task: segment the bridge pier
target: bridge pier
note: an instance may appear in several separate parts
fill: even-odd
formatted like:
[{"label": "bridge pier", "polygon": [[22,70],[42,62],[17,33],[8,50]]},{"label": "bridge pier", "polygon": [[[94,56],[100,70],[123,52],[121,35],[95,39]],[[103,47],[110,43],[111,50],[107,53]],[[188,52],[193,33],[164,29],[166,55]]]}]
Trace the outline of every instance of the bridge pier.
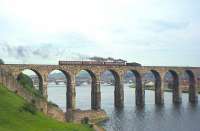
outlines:
[{"label": "bridge pier", "polygon": [[136,86],[135,93],[136,97],[135,95],[136,105],[139,106],[143,106],[145,103],[145,97],[144,86],[142,85],[142,81],[140,77],[138,79],[136,76]]},{"label": "bridge pier", "polygon": [[181,93],[182,94],[180,91],[174,91],[173,96],[173,103],[177,104],[182,103]]},{"label": "bridge pier", "polygon": [[124,89],[123,85],[122,80],[117,81],[117,79],[115,83],[114,95],[114,99],[115,107],[119,107],[120,108],[124,106]]},{"label": "bridge pier", "polygon": [[75,110],[76,100],[76,93],[75,89],[76,83],[74,82],[70,83],[72,82],[68,82],[67,85],[67,94],[66,92],[67,98],[67,102],[66,100],[67,104],[67,108],[66,106],[67,110]]},{"label": "bridge pier", "polygon": [[44,88],[40,89],[42,93],[42,96],[47,100],[48,99],[48,95],[47,90],[48,86],[47,88],[48,84],[47,83],[43,83],[43,87]]},{"label": "bridge pier", "polygon": [[179,85],[178,81],[176,82],[174,82],[173,85],[173,103],[178,104],[182,103],[182,91]]},{"label": "bridge pier", "polygon": [[92,83],[91,96],[91,108],[95,110],[101,109],[101,96],[100,85],[100,81],[96,81],[98,82],[94,82]]},{"label": "bridge pier", "polygon": [[189,102],[193,104],[199,103],[198,102],[198,97],[197,86],[198,86],[193,79],[192,81],[190,80],[192,82],[189,82]]},{"label": "bridge pier", "polygon": [[163,93],[164,84],[161,83],[164,83],[160,81],[162,80],[156,80],[155,85],[155,104],[160,105],[164,104],[164,91]]}]

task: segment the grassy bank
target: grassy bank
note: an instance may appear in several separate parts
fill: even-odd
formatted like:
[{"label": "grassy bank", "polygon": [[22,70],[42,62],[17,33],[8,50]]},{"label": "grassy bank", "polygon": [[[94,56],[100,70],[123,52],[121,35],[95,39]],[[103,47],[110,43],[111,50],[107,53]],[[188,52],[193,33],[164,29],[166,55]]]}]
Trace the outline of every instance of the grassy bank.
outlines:
[{"label": "grassy bank", "polygon": [[8,91],[9,90],[1,85],[0,86],[0,131],[90,131],[94,130],[87,125],[69,123],[65,123],[59,122],[46,116],[42,113],[38,111],[34,112],[35,109],[23,99],[12,92]]}]

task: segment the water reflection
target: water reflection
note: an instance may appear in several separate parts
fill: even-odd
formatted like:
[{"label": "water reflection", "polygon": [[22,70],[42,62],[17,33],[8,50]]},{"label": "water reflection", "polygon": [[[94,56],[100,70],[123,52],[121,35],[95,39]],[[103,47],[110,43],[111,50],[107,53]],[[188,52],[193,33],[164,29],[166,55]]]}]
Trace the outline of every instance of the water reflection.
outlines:
[{"label": "water reflection", "polygon": [[[172,104],[172,93],[168,92],[164,92],[165,104],[160,106],[154,104],[154,95],[155,97],[154,91],[145,91],[145,105],[143,108],[135,106],[135,93],[134,89],[126,86],[124,87],[125,99],[124,103],[125,105],[123,109],[118,109],[114,108],[114,87],[106,86],[101,86],[102,104],[102,108],[105,109],[110,118],[110,119],[105,122],[100,124],[108,131],[170,131],[200,131],[200,104],[195,105],[188,102],[188,94],[182,94],[182,104]],[[77,94],[77,105],[81,108],[88,108],[90,105],[90,97],[87,97],[88,92],[90,87],[86,88],[77,87],[77,90],[82,93]],[[50,99],[54,100],[62,107],[66,106],[65,105],[64,101],[57,101],[56,97],[60,97],[59,93],[62,89],[60,86],[59,89],[53,88],[49,89],[49,96],[51,96],[51,93],[54,94]]]}]

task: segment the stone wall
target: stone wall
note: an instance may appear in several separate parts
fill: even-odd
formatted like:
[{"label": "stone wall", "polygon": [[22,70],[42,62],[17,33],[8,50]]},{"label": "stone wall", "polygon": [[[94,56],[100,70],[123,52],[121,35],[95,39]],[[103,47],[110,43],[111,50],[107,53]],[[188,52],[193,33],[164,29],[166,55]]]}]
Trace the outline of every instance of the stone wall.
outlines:
[{"label": "stone wall", "polygon": [[48,105],[48,109],[47,114],[53,118],[59,121],[63,121],[62,122],[66,121],[65,113],[59,108],[54,106]]},{"label": "stone wall", "polygon": [[67,121],[72,121],[77,123],[81,123],[85,118],[88,118],[89,121],[93,123],[97,123],[104,120],[108,119],[108,117],[105,111],[103,110],[83,110],[85,111],[81,110],[74,110],[66,112],[66,115]]},{"label": "stone wall", "polygon": [[7,87],[8,89],[9,90],[24,98],[27,102],[32,103],[37,107],[37,109],[41,111],[45,114],[53,118],[58,120],[59,121],[65,121],[65,113],[63,111],[56,107],[50,106],[48,106],[48,102],[44,99],[40,98],[34,96],[20,85],[12,75],[11,73],[5,70],[0,68],[0,84],[1,84]]}]

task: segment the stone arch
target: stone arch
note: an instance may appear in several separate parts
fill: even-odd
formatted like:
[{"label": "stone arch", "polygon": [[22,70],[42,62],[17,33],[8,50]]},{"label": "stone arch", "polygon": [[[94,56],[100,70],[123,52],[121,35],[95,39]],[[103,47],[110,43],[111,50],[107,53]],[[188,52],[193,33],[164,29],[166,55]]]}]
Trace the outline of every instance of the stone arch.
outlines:
[{"label": "stone arch", "polygon": [[92,81],[92,85],[95,84],[97,80],[96,75],[94,72],[88,69],[82,69],[86,71],[90,74]]},{"label": "stone arch", "polygon": [[17,74],[17,81],[19,79],[19,75],[25,70],[30,70],[34,72],[37,76],[39,81],[39,90],[43,95],[43,79],[41,74],[38,70],[31,68],[26,68],[22,70]]},{"label": "stone arch", "polygon": [[161,86],[162,81],[161,78],[161,77],[158,71],[154,70],[151,70],[151,71],[153,74],[155,78],[155,103],[158,104],[163,104],[164,102],[163,94],[163,90]]},{"label": "stone arch", "polygon": [[69,83],[71,83],[71,77],[70,73],[64,70],[60,69],[54,69],[49,72],[49,75],[52,71],[57,70],[63,73],[67,81],[67,85]]},{"label": "stone arch", "polygon": [[112,76],[113,76],[115,81],[114,82],[114,103],[115,107],[119,107],[120,108],[124,106],[124,95],[123,82],[123,78],[122,73],[121,75],[118,71],[111,69],[106,69],[102,71],[101,72],[101,76],[104,72],[108,71],[111,72]]},{"label": "stone arch", "polygon": [[189,101],[192,103],[196,103],[198,100],[197,92],[196,85],[196,79],[194,73],[190,70],[185,70],[185,72],[189,77]]},{"label": "stone arch", "polygon": [[[68,91],[72,90],[70,89],[71,87],[71,76],[67,71],[60,69],[55,68],[57,69],[55,69],[51,69],[53,70],[49,71],[47,76],[48,78],[47,77],[48,81],[48,87],[49,85],[49,76],[52,72],[56,71],[60,71],[64,76],[65,80],[66,79],[65,83],[66,81],[65,85],[66,89],[65,94],[66,98],[65,96],[66,102],[65,104],[67,105],[65,106],[67,111],[68,106],[68,103],[70,103],[68,99],[71,99],[67,97],[69,97],[68,92]],[[48,94],[47,96],[49,96],[49,91]]]},{"label": "stone arch", "polygon": [[[164,103],[163,92],[162,85],[161,87],[162,82],[161,77],[159,71],[158,71],[154,69],[150,69],[147,73],[151,73],[154,78],[154,82],[155,94],[155,104],[163,104]],[[143,89],[145,85],[145,83],[142,83],[144,84]]]},{"label": "stone arch", "polygon": [[111,72],[111,73],[116,81],[120,81],[121,77],[120,78],[120,73],[117,71],[113,69],[105,69],[101,71],[101,74],[107,71]]},{"label": "stone arch", "polygon": [[121,80],[122,77],[120,77],[119,73],[116,71],[112,69],[108,69],[101,71],[101,75],[102,74],[107,71],[109,71],[111,73],[115,80],[114,87],[115,85],[115,89],[116,88],[120,86],[117,86]]},{"label": "stone arch", "polygon": [[92,80],[92,83],[94,83],[98,80],[97,79],[95,72],[91,71],[93,70],[87,69],[83,68],[85,69],[81,69],[75,74],[77,75],[82,71],[86,71],[90,76]]},{"label": "stone arch", "polygon": [[179,76],[177,72],[173,70],[168,70],[168,71],[172,76],[172,95],[173,103],[181,103],[182,99],[181,96],[181,92],[182,92],[179,85]]},{"label": "stone arch", "polygon": [[[96,101],[97,97],[96,99],[96,94],[95,94],[97,90],[98,86],[97,88],[97,75],[92,70],[88,69],[84,69],[86,68],[79,70],[77,74],[76,72],[76,76],[82,71],[86,71],[89,75],[91,79],[91,109],[95,109],[100,108],[99,105],[100,107],[99,103],[97,103],[97,99]],[[98,106],[97,108],[97,105],[95,104],[98,104]],[[98,101],[99,102],[100,102],[100,100]]]},{"label": "stone arch", "polygon": [[142,86],[142,78],[140,73],[136,70],[129,69],[131,70],[127,70],[125,73],[129,71],[132,72],[132,73],[135,77],[135,101],[136,105],[143,105],[144,103],[144,90]]}]

